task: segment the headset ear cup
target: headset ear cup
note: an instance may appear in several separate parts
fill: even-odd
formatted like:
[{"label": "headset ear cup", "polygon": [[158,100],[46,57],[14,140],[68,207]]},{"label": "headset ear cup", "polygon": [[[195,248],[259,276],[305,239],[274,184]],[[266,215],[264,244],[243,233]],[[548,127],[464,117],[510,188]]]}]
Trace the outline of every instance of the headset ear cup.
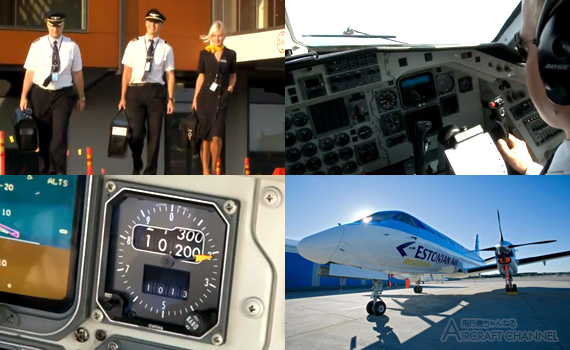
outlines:
[{"label": "headset ear cup", "polygon": [[557,3],[557,1],[547,1],[540,17],[537,28],[538,52],[538,66],[541,78],[545,86],[547,97],[554,103],[560,105],[570,105],[570,34],[567,28],[568,24],[566,21],[570,20],[570,1],[567,0],[552,9]]}]

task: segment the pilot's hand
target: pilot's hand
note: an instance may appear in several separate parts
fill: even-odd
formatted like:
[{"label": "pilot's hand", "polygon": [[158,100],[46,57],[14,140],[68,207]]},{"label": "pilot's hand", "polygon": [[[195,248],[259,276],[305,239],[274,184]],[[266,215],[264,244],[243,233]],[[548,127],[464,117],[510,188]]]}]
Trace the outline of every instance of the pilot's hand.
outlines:
[{"label": "pilot's hand", "polygon": [[76,105],[76,109],[81,112],[84,110],[85,106],[85,100],[78,100]]},{"label": "pilot's hand", "polygon": [[498,143],[499,149],[503,155],[505,160],[510,166],[521,174],[525,174],[527,170],[529,165],[533,162],[525,142],[516,138],[513,135],[509,134],[509,146],[503,139],[499,139]]},{"label": "pilot's hand", "polygon": [[197,109],[197,102],[195,98],[192,104],[192,111],[196,111]]},{"label": "pilot's hand", "polygon": [[168,100],[167,107],[167,114],[173,114],[174,112],[174,103],[171,99],[169,102]]},{"label": "pilot's hand", "polygon": [[27,98],[21,98],[20,103],[19,105],[21,110],[23,111],[27,108],[28,102]]},{"label": "pilot's hand", "polygon": [[119,110],[126,109],[126,101],[125,99],[121,99],[118,105],[118,108]]}]

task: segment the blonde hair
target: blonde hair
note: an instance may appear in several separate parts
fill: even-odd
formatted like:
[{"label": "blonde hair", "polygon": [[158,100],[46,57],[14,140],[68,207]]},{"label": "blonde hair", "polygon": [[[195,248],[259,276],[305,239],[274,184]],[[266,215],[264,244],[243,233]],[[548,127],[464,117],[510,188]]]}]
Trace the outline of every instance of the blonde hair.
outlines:
[{"label": "blonde hair", "polygon": [[209,43],[210,40],[214,33],[221,30],[222,35],[225,37],[226,35],[226,29],[224,25],[221,21],[218,20],[213,22],[212,26],[210,28],[208,35],[202,35],[201,34],[200,39],[207,43]]}]

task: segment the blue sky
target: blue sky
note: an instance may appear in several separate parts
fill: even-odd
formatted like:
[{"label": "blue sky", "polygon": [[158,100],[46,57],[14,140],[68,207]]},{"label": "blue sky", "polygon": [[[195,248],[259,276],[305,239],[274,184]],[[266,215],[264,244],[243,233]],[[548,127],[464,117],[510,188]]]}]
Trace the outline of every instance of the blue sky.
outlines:
[{"label": "blue sky", "polygon": [[[414,176],[286,176],[286,238],[297,240],[330,227],[354,221],[377,211],[390,210],[402,210],[416,217],[469,249],[474,249],[475,235],[479,234],[481,248],[494,246],[500,239],[497,221],[496,210],[500,211],[504,239],[515,244],[554,239],[559,241],[549,244],[520,247],[516,253],[519,258],[570,250],[570,177],[556,176]],[[520,272],[537,271],[570,271],[570,258],[548,261],[545,267],[541,262],[519,267]],[[482,252],[484,258],[492,256],[492,252]]]}]

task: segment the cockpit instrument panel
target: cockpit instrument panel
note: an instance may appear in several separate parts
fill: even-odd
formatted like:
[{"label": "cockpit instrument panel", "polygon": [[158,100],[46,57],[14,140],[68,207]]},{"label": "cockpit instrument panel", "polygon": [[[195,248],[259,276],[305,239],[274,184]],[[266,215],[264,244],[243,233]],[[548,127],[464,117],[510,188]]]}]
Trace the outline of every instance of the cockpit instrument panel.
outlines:
[{"label": "cockpit instrument panel", "polygon": [[0,185],[0,350],[77,350],[145,350],[210,349],[217,347],[230,350],[247,349],[284,349],[284,177],[227,176],[221,177],[160,176],[3,176]]}]

